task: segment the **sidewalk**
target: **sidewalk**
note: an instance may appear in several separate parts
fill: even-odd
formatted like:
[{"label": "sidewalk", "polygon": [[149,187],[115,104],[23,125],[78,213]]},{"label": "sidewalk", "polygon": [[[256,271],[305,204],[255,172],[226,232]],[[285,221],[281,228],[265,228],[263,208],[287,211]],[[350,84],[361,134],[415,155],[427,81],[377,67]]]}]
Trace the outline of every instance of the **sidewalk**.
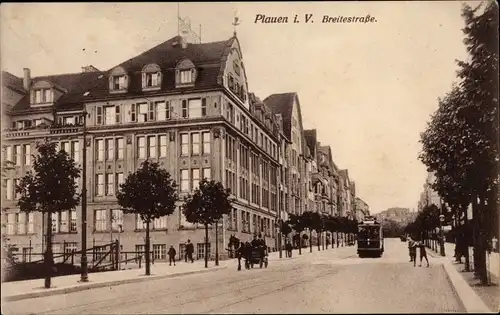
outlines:
[{"label": "sidewalk", "polygon": [[[487,264],[488,270],[494,277],[499,278],[500,270],[500,264],[499,253],[491,252],[491,254],[487,255],[487,260],[489,257],[489,261],[487,261]],[[454,259],[455,248],[455,244],[453,243],[446,242],[445,245],[445,256]],[[470,262],[473,263],[473,247],[469,247]],[[438,249],[435,255],[439,255],[439,247]]]},{"label": "sidewalk", "polygon": [[156,263],[151,266],[151,276],[145,276],[145,268],[126,270],[89,273],[89,282],[83,283],[79,283],[80,275],[75,275],[61,276],[52,278],[52,287],[48,289],[44,288],[44,279],[27,280],[23,281],[6,282],[1,284],[2,298],[5,301],[13,301],[38,297],[75,292],[89,289],[151,280],[165,278],[201,273],[211,272],[226,268],[231,260],[219,262],[219,266],[216,267],[214,261],[208,261],[208,268],[204,268],[204,261],[200,260],[193,263],[177,262],[176,266],[169,266],[168,263]]}]

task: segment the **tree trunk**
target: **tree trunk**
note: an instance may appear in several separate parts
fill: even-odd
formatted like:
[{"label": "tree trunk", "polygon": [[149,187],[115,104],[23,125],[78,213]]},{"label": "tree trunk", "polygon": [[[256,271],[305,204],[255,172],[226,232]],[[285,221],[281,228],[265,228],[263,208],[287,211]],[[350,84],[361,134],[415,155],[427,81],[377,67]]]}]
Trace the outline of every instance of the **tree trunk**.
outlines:
[{"label": "tree trunk", "polygon": [[146,264],[145,269],[145,273],[148,277],[151,274],[150,269],[150,240],[149,235],[150,223],[150,219],[149,217],[146,223],[146,228],[145,247],[145,262]]},{"label": "tree trunk", "polygon": [[219,255],[218,250],[218,220],[216,221],[215,230],[215,266],[219,266],[219,262],[218,255]]},{"label": "tree trunk", "polygon": [[51,286],[51,279],[53,263],[52,239],[52,211],[49,210],[47,213],[47,227],[46,225],[47,230],[46,235],[47,238],[46,243],[46,248],[44,260],[46,270],[45,281],[45,288],[50,288]]},{"label": "tree trunk", "polygon": [[301,252],[302,245],[302,241],[301,232],[298,232],[298,239],[299,255],[303,254]]},{"label": "tree trunk", "polygon": [[326,237],[326,233],[324,236],[323,232],[321,232],[322,240],[322,245],[324,251],[325,249]]},{"label": "tree trunk", "polygon": [[208,224],[205,224],[205,258],[205,268],[208,268]]},{"label": "tree trunk", "polygon": [[466,272],[470,272],[470,263],[469,244],[470,234],[468,233],[469,227],[467,206],[464,211],[464,225],[462,230],[461,239],[462,243],[461,244],[461,248],[463,248],[463,253],[465,256],[465,270]]},{"label": "tree trunk", "polygon": [[479,211],[477,201],[477,195],[473,195],[472,198],[472,207],[473,215],[472,222],[473,232],[472,230],[473,238],[473,254],[474,278],[479,278],[479,249],[478,242],[479,244],[478,225],[479,221],[478,219],[479,215]]},{"label": "tree trunk", "polygon": [[317,233],[317,241],[318,251],[321,251],[321,247],[320,249],[321,243],[321,231],[317,232],[319,231],[315,232]]},{"label": "tree trunk", "polygon": [[486,223],[484,219],[486,210],[485,198],[482,196],[479,206],[480,206],[479,210],[478,225],[479,243],[478,241],[479,249],[478,253],[479,257],[479,274],[480,280],[482,285],[486,285],[489,283],[486,257],[487,243],[487,238]]},{"label": "tree trunk", "polygon": [[312,232],[309,228],[309,243],[310,251],[312,254]]},{"label": "tree trunk", "polygon": [[339,246],[339,232],[335,232],[336,236],[336,243],[338,249]]}]

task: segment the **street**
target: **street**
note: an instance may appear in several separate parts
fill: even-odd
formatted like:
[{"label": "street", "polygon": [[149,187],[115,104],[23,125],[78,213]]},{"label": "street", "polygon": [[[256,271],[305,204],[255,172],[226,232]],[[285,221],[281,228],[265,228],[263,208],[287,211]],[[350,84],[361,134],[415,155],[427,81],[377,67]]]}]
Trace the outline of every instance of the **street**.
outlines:
[{"label": "street", "polygon": [[271,260],[268,269],[259,269],[236,271],[236,263],[231,262],[228,268],[211,273],[135,283],[72,293],[4,303],[4,314],[76,314],[193,313],[372,313],[377,312],[400,313],[459,312],[463,311],[448,281],[439,259],[430,258],[431,267],[414,267],[408,260],[406,244],[396,239],[385,239],[386,250],[382,258],[357,258],[355,247],[336,248],[318,252],[316,247],[311,254],[306,248],[301,255],[293,259]]}]

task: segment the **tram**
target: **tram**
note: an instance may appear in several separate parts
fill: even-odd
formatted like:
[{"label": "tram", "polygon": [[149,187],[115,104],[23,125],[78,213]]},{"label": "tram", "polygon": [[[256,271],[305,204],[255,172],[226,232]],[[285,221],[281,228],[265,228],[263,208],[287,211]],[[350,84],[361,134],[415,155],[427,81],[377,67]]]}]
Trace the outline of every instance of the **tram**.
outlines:
[{"label": "tram", "polygon": [[384,242],[382,225],[372,216],[366,216],[363,220],[358,226],[357,247],[357,252],[359,257],[362,258],[369,256],[378,257],[382,257],[384,250]]}]

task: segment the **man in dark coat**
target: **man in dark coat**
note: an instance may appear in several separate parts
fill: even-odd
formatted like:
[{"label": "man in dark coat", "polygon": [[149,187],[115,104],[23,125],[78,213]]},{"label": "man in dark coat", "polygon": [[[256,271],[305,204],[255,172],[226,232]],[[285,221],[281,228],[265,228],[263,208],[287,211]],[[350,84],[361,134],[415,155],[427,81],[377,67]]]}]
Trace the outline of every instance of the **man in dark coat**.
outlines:
[{"label": "man in dark coat", "polygon": [[186,245],[185,263],[186,262],[189,260],[193,263],[194,263],[193,255],[194,251],[194,245],[190,242],[189,238]]},{"label": "man in dark coat", "polygon": [[171,266],[173,261],[174,265],[175,267],[175,261],[176,251],[173,246],[174,245],[171,245],[168,252],[169,260],[169,265]]}]

